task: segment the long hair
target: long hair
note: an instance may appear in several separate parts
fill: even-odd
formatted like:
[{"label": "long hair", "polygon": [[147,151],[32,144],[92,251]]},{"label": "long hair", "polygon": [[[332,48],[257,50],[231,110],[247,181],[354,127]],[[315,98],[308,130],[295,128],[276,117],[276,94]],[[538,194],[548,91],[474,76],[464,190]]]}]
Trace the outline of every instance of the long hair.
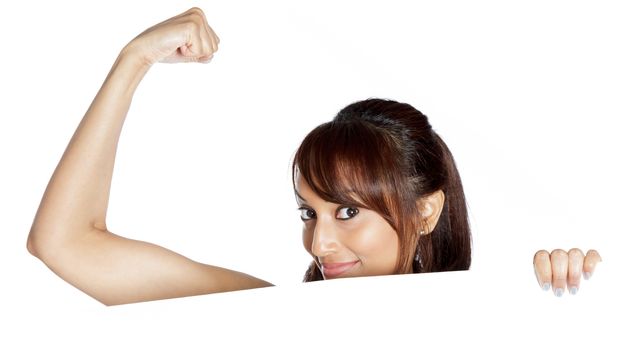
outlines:
[{"label": "long hair", "polygon": [[[468,270],[471,260],[471,238],[466,203],[460,178],[452,155],[447,146],[431,127],[426,116],[409,104],[383,99],[368,99],[347,105],[332,120],[317,127],[306,136],[295,154],[292,169],[293,182],[296,171],[300,172],[314,192],[324,200],[336,203],[351,203],[376,211],[391,225],[398,235],[399,252],[395,270],[395,274],[462,270]],[[419,231],[427,226],[418,209],[417,200],[437,191],[442,190],[445,196],[442,212],[434,229],[426,235],[420,235]],[[312,262],[303,278],[305,282],[323,279],[320,269]]]}]

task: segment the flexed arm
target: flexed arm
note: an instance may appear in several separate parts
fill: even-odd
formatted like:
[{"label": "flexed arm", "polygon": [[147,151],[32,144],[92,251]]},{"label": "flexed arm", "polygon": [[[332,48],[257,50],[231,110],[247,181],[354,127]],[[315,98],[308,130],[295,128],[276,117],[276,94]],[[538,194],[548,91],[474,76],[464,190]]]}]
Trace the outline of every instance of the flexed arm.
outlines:
[{"label": "flexed arm", "polygon": [[70,141],[49,183],[35,217],[28,239],[28,250],[62,278],[105,304],[116,304],[268,286],[267,282],[242,273],[198,263],[158,246],[117,236],[107,230],[106,217],[112,176],[119,137],[134,93],[138,85],[151,66],[157,62],[207,62],[217,50],[219,40],[207,23],[204,13],[199,9],[193,8],[185,12],[147,29],[124,47]]}]

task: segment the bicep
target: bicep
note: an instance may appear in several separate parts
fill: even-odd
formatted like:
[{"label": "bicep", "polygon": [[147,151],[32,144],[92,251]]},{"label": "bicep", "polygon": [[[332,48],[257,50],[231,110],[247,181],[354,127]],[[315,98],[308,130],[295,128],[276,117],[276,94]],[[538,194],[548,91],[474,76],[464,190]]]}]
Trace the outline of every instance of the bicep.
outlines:
[{"label": "bicep", "polygon": [[45,260],[49,267],[62,278],[87,294],[107,305],[130,303],[254,288],[270,286],[270,283],[243,273],[196,262],[172,251],[154,244],[125,238],[111,233],[94,229],[91,233],[60,248]]}]

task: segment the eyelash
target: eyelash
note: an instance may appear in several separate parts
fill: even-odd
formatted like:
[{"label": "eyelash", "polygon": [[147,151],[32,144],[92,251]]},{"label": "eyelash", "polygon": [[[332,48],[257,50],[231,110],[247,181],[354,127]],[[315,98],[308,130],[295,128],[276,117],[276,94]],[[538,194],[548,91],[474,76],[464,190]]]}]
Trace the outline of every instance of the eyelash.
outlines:
[{"label": "eyelash", "polygon": [[[297,208],[301,211],[301,218],[303,221],[307,221],[315,218],[316,216],[315,212],[311,209],[306,207],[299,207],[301,208]],[[345,221],[353,218],[359,213],[359,209],[355,207],[347,206],[342,206],[344,207],[339,207],[337,210],[337,214],[343,210],[346,209],[346,211],[352,210],[353,214],[352,215],[345,218],[342,218],[336,217],[337,220],[340,220]],[[305,215],[305,211],[313,213],[310,216],[307,212],[306,214],[308,215]]]},{"label": "eyelash", "polygon": [[[303,221],[307,221],[312,219],[315,218],[315,212],[311,209],[304,207],[300,207],[299,209],[301,212],[301,218]],[[305,218],[305,212],[311,212],[313,213],[312,215],[308,215],[308,213],[307,214]]]},{"label": "eyelash", "polygon": [[337,212],[339,213],[340,212],[344,209],[346,209],[346,212],[348,212],[352,209],[353,213],[352,215],[345,218],[336,218],[339,220],[348,220],[354,218],[359,213],[359,209],[355,207],[340,207]]}]

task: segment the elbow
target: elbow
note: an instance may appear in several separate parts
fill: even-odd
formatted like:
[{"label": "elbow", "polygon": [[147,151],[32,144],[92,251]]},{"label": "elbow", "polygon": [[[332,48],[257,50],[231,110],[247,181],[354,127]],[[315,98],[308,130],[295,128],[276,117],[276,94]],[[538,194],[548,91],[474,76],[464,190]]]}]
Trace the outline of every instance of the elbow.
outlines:
[{"label": "elbow", "polygon": [[26,244],[27,249],[30,254],[38,258],[44,262],[48,259],[50,254],[57,255],[52,253],[62,250],[63,246],[67,241],[66,237],[67,233],[66,229],[48,226],[44,227],[35,227],[34,224],[29,233]]},{"label": "elbow", "polygon": [[28,236],[26,244],[27,249],[30,254],[38,258],[39,258],[39,254],[38,249],[36,242],[36,234],[32,231],[31,231]]},{"label": "elbow", "polygon": [[30,254],[45,262],[44,257],[45,259],[46,254],[51,251],[51,246],[54,242],[50,238],[49,232],[43,232],[31,230],[28,236],[26,244],[27,249]]}]

